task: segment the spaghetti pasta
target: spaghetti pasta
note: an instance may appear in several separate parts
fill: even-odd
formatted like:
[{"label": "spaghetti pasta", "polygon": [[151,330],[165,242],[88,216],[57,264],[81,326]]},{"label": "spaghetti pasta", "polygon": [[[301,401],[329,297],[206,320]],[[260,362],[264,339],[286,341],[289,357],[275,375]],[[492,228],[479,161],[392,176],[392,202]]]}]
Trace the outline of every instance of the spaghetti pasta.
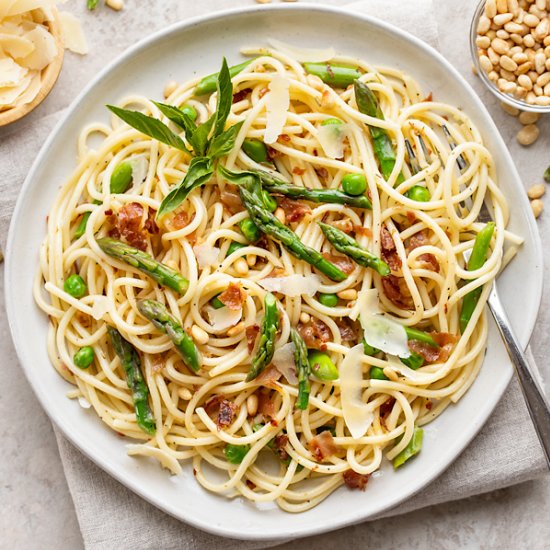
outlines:
[{"label": "spaghetti pasta", "polygon": [[[257,57],[232,78],[233,100],[227,121],[228,127],[241,123],[232,150],[218,161],[224,169],[190,193],[177,209],[155,220],[160,203],[189,170],[191,154],[148,137],[114,117],[109,124],[93,124],[84,129],[78,141],[78,167],[62,186],[49,216],[33,293],[38,304],[49,317],[48,356],[59,373],[78,388],[69,397],[85,399],[108,427],[138,442],[127,447],[130,455],[153,457],[174,474],[181,472],[181,461],[191,462],[197,481],[209,491],[259,502],[275,501],[284,511],[301,512],[316,505],[342,484],[361,489],[385,458],[392,460],[410,446],[414,433],[463,396],[481,368],[487,339],[487,322],[484,311],[490,284],[502,267],[505,244],[509,260],[522,240],[506,231],[509,208],[499,187],[493,160],[473,122],[460,109],[424,96],[418,84],[404,72],[341,56],[329,61],[352,67],[377,98],[383,117],[366,114],[358,108],[353,86],[332,88],[283,50],[260,48],[243,52]],[[242,222],[252,216],[248,205],[230,179],[247,172],[310,190],[341,189],[346,174],[363,174],[370,210],[341,203],[289,198],[265,184],[263,191],[276,201],[260,240],[248,240]],[[139,426],[127,374],[109,339],[108,327],[114,327],[139,353],[150,411],[157,426],[152,436]],[[107,253],[97,242],[110,236],[139,250],[189,281],[181,293],[141,269]],[[171,325],[153,324],[144,314],[143,300],[162,304],[200,352],[200,370],[186,368]],[[246,381],[262,336],[268,289],[277,297],[275,352],[250,381]],[[335,281],[283,245],[270,228],[282,222],[303,245],[319,253],[345,276]],[[196,80],[179,85],[166,100],[169,105],[188,106],[203,123],[215,112],[218,93],[196,98]],[[491,206],[495,229],[483,267],[469,270],[463,258],[484,226],[477,219],[484,202]],[[381,258],[390,275],[337,251],[317,221],[343,232],[362,250]],[[124,192],[110,193],[109,183],[114,170],[125,161],[133,162],[133,178]],[[394,159],[386,178],[382,176],[375,140],[382,131],[393,148]],[[134,94],[120,104],[166,121],[156,104]],[[459,317],[464,297],[477,288],[481,293],[463,333]],[[62,287],[70,273],[81,275],[88,291],[78,299]],[[85,369],[75,366],[73,355],[87,345],[94,349],[94,362]],[[312,374],[298,359],[295,343],[300,336],[309,349]],[[253,159],[253,149],[242,146],[245,140],[268,141],[265,158]],[[297,406],[301,380],[310,393]],[[424,188],[422,202],[409,191],[416,186]],[[334,375],[320,375],[323,360]],[[86,217],[80,238],[74,232]],[[451,148],[442,128],[454,140]]]}]

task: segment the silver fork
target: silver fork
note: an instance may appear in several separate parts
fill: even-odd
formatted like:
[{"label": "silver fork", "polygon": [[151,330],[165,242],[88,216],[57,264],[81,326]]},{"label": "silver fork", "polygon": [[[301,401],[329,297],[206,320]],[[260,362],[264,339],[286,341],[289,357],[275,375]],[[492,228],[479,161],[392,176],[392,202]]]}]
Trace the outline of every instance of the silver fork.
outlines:
[{"label": "silver fork", "polygon": [[[550,406],[533,375],[527,358],[512,328],[509,320],[498,294],[496,280],[492,285],[488,301],[488,305],[516,372],[528,410],[543,450],[548,468],[550,468]],[[486,223],[493,220],[484,202],[478,217],[479,222]],[[452,150],[456,145],[447,127],[443,125],[443,131]],[[468,166],[463,156],[459,155],[457,159],[457,164],[461,172],[465,171]],[[467,266],[471,253],[471,249],[463,253],[464,261]]]}]

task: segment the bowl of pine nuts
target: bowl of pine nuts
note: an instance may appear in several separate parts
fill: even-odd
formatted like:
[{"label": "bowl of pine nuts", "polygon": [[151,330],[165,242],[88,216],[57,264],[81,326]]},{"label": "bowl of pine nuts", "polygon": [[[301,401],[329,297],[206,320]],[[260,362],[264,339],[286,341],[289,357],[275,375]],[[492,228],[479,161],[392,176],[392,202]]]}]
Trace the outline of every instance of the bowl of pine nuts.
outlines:
[{"label": "bowl of pine nuts", "polygon": [[472,57],[475,69],[481,79],[495,96],[503,102],[520,110],[536,113],[550,113],[550,0],[482,0],[477,7],[470,30],[470,41]]}]

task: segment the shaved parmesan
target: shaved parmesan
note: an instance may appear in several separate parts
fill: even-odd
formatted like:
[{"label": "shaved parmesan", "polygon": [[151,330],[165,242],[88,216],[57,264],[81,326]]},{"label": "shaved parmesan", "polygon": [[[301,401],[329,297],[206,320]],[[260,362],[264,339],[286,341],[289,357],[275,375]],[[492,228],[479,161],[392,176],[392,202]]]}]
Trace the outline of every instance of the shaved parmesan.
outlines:
[{"label": "shaved parmesan", "polygon": [[132,182],[134,186],[138,185],[144,182],[146,178],[148,170],[149,163],[145,155],[139,155],[134,157],[129,161],[132,168]]},{"label": "shaved parmesan", "polygon": [[296,350],[294,343],[290,342],[275,350],[273,357],[272,362],[276,369],[285,377],[289,384],[296,385],[298,382],[294,357],[294,354]]},{"label": "shaved parmesan", "polygon": [[109,299],[105,296],[99,295],[95,297],[94,302],[92,308],[92,317],[96,320],[101,320],[104,316],[109,310]]},{"label": "shaved parmesan", "polygon": [[328,124],[320,127],[317,133],[317,138],[327,156],[334,159],[338,159],[344,157],[344,142],[348,134],[348,124]]},{"label": "shaved parmesan", "polygon": [[233,310],[227,307],[223,307],[218,309],[208,306],[206,311],[210,324],[215,331],[222,331],[237,324],[242,319],[242,308],[237,310]]},{"label": "shaved parmesan", "polygon": [[28,72],[28,69],[22,67],[9,57],[0,59],[0,88],[19,86]]},{"label": "shaved parmesan", "polygon": [[17,105],[23,105],[32,102],[38,94],[41,88],[42,79],[41,78],[40,72],[32,71],[29,75],[31,78],[31,80],[25,91],[17,98]]},{"label": "shaved parmesan", "polygon": [[57,47],[54,37],[43,27],[38,25],[32,30],[26,33],[26,38],[31,41],[34,47],[33,51],[25,57],[19,60],[22,65],[31,69],[41,70],[48,66],[57,54]]},{"label": "shaved parmesan", "polygon": [[259,285],[266,290],[273,292],[278,292],[286,296],[293,297],[304,295],[313,296],[319,290],[321,283],[320,279],[316,274],[308,275],[303,275],[295,274],[289,276],[268,278],[258,281]]},{"label": "shaved parmesan", "polygon": [[56,0],[3,0],[0,4],[0,18],[17,15],[37,9],[50,9],[54,7]]},{"label": "shaved parmesan", "polygon": [[378,293],[376,289],[360,291],[355,305],[350,312],[349,317],[353,320],[360,318],[360,322],[363,329],[366,342],[371,346],[381,350],[388,354],[397,356],[403,358],[409,357],[411,353],[408,347],[408,338],[404,327],[395,320],[387,316],[381,311]]},{"label": "shaved parmesan", "polygon": [[217,263],[218,258],[220,250],[221,249],[205,244],[193,246],[193,250],[196,256],[199,267],[203,268],[211,266]]},{"label": "shaved parmesan", "polygon": [[80,23],[76,17],[70,13],[66,12],[60,12],[59,17],[62,31],[64,46],[68,49],[76,53],[84,55],[88,53],[89,49]]},{"label": "shaved parmesan", "polygon": [[372,423],[374,416],[367,404],[362,399],[362,387],[363,377],[362,368],[363,346],[360,344],[355,346],[347,353],[339,367],[340,379],[340,395],[343,415],[345,423],[350,432],[351,436],[355,439],[361,438],[365,434]]},{"label": "shaved parmesan", "polygon": [[290,104],[290,96],[289,91],[290,83],[287,78],[281,75],[275,75],[268,86],[269,92],[266,98],[266,108],[267,114],[266,127],[264,137],[264,142],[268,144],[276,142],[281,133],[286,122],[287,114]]},{"label": "shaved parmesan", "polygon": [[335,55],[335,50],[331,47],[323,49],[303,48],[294,46],[275,39],[269,38],[268,43],[282,53],[300,62],[323,62],[331,60]]},{"label": "shaved parmesan", "polygon": [[0,32],[0,50],[13,58],[19,58],[28,56],[35,48],[34,44],[28,38],[20,36]]},{"label": "shaved parmesan", "polygon": [[20,95],[27,89],[30,84],[32,79],[30,76],[26,76],[19,85],[15,86],[5,87],[0,87],[0,110],[5,107],[9,107],[13,106]]}]

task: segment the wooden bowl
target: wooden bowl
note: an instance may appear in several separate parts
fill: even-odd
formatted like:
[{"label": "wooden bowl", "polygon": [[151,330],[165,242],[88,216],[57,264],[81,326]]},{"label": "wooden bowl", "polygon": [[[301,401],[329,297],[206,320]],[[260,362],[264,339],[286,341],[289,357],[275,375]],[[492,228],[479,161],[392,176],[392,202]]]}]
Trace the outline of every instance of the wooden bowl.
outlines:
[{"label": "wooden bowl", "polygon": [[54,9],[54,19],[47,23],[50,32],[54,38],[57,46],[57,54],[48,66],[43,69],[41,76],[42,78],[40,90],[36,96],[31,102],[20,105],[16,105],[4,111],[0,111],[0,127],[5,126],[20,119],[28,114],[44,100],[50,92],[55,84],[60,73],[63,62],[64,53],[64,49],[61,32],[61,27],[57,10]]}]

